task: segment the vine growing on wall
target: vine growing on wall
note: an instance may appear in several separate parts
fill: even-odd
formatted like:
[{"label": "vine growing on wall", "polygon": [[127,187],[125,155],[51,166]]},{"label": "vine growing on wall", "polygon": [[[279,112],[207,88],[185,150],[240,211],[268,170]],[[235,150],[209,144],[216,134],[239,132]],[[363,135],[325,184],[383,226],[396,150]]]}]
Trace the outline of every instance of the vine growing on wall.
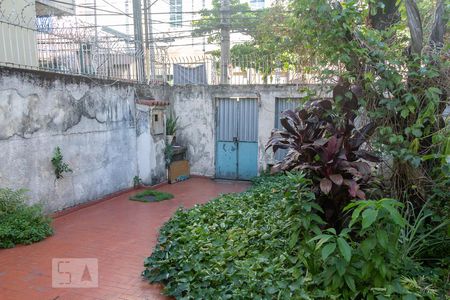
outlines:
[{"label": "vine growing on wall", "polygon": [[59,146],[55,148],[53,156],[51,160],[52,164],[53,165],[56,178],[59,179],[64,178],[63,173],[69,173],[73,172],[72,170],[66,162],[64,162],[64,158],[61,152],[61,150]]}]

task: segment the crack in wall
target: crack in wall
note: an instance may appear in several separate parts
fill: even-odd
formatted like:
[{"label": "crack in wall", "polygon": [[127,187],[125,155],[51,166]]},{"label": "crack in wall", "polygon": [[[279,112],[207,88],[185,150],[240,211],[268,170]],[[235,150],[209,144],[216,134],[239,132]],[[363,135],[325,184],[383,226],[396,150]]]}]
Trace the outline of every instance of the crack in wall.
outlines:
[{"label": "crack in wall", "polygon": [[[42,96],[39,92],[24,93],[13,87],[0,89],[0,95],[4,95],[3,99],[0,98],[0,108],[3,112],[5,123],[0,125],[5,129],[0,134],[0,140],[8,140],[15,137],[19,137],[26,139],[40,131],[49,130],[64,134],[81,122],[83,117],[90,120],[94,120],[99,124],[109,126],[116,122],[127,122],[134,125],[134,116],[130,107],[131,104],[129,100],[130,94],[128,89],[125,91],[115,89],[114,93],[110,93],[110,98],[101,90],[97,88],[89,89],[85,92],[83,96],[77,99],[66,89],[51,90],[50,94],[47,90]],[[50,106],[49,101],[43,96],[57,96],[55,105]],[[126,94],[125,99],[116,94]]]}]

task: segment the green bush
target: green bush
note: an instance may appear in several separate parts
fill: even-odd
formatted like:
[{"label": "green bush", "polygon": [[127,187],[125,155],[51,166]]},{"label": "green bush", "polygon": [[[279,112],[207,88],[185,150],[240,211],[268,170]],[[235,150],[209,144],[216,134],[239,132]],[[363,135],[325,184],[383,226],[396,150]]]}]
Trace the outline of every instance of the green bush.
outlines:
[{"label": "green bush", "polygon": [[401,286],[398,276],[398,271],[402,268],[401,249],[398,244],[400,234],[406,223],[405,219],[401,216],[397,209],[402,204],[397,201],[390,199],[383,199],[379,201],[357,201],[347,206],[345,210],[352,210],[350,226],[338,233],[332,227],[311,240],[316,242],[316,250],[320,250],[322,262],[322,270],[319,276],[322,280],[322,288],[335,297],[339,298],[352,299],[357,295],[366,299],[373,299],[383,297],[391,298],[397,295],[409,294],[407,290]]},{"label": "green bush", "polygon": [[[289,293],[302,288],[298,281],[303,275],[303,271],[294,267],[298,261],[292,246],[290,228],[304,222],[312,222],[313,214],[306,215],[303,221],[297,212],[286,210],[288,200],[282,196],[286,180],[280,176],[265,180],[248,192],[236,195],[224,195],[204,205],[197,206],[189,210],[178,210],[171,220],[165,224],[161,230],[157,246],[151,257],[147,258],[145,262],[146,269],[143,274],[150,282],[162,282],[166,284],[165,290],[167,294],[182,299],[257,299],[270,298],[280,293]],[[309,200],[314,195],[307,190],[306,179],[301,179],[299,190],[303,193],[310,211],[315,204]]]},{"label": "green bush", "polygon": [[43,214],[41,205],[37,204],[29,206],[26,203],[27,198],[25,190],[0,189],[0,248],[9,248],[13,247],[17,244],[30,244],[41,240],[49,236],[53,233],[51,226],[51,219]]},{"label": "green bush", "polygon": [[347,209],[349,224],[340,232],[325,227],[320,206],[316,202],[310,187],[311,182],[301,174],[289,174],[270,177],[264,177],[254,180],[255,185],[250,191],[240,194],[222,196],[204,205],[197,206],[189,210],[178,210],[171,220],[165,224],[161,230],[157,245],[152,255],[146,259],[143,275],[149,282],[165,283],[165,293],[180,299],[414,299],[418,298],[437,299],[438,289],[445,290],[445,267],[425,270],[422,265],[403,255],[407,220],[401,215],[402,205],[398,201],[387,199],[376,201],[354,201]]}]

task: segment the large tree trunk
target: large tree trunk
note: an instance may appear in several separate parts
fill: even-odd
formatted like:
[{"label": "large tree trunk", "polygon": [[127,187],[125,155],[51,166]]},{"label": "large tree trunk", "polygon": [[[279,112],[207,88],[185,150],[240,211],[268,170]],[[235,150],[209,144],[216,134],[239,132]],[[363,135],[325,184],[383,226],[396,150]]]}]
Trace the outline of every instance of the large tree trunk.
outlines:
[{"label": "large tree trunk", "polygon": [[[440,96],[440,102],[438,110],[438,115],[442,115],[448,104],[448,96],[450,93],[450,87],[449,76],[450,70],[447,66],[446,70],[440,65],[440,61],[436,58],[440,55],[443,48],[445,35],[447,28],[447,24],[449,20],[449,12],[447,11],[443,0],[438,0],[434,14],[434,20],[430,36],[428,49],[427,53],[431,58],[435,66],[437,66],[440,72],[440,76],[432,80],[432,83],[436,86],[440,87],[442,93]],[[445,121],[442,117],[439,125],[441,129],[446,126]]]},{"label": "large tree trunk", "polygon": [[435,48],[441,49],[444,43],[444,38],[446,30],[448,19],[448,13],[445,8],[444,0],[438,0],[435,11],[434,16],[434,20],[432,29],[430,37],[430,47]]},{"label": "large tree trunk", "polygon": [[[375,15],[369,15],[368,21],[370,26],[375,29],[380,30],[384,30],[396,23],[400,20],[400,14],[398,9],[397,0],[383,0],[379,1],[384,5],[384,9],[380,7],[378,7]],[[370,11],[373,5],[378,5],[378,3],[369,2]]]},{"label": "large tree trunk", "polygon": [[422,23],[419,10],[415,1],[416,0],[406,0],[405,3],[407,15],[408,22],[408,26],[410,31],[411,39],[410,46],[411,54],[421,54],[422,49],[423,45],[423,36]]}]

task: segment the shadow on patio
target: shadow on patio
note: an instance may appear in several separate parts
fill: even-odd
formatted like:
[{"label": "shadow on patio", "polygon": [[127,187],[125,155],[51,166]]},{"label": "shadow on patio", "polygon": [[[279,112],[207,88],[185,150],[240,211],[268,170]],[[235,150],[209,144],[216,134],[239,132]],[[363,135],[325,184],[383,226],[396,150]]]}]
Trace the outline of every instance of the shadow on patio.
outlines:
[{"label": "shadow on patio", "polygon": [[[249,183],[243,182],[222,181],[218,182],[204,178],[194,178],[172,185],[165,185],[157,189],[174,194],[175,198],[167,201],[148,203],[129,201],[128,197],[137,191],[129,192],[56,218],[53,224],[55,234],[41,242],[27,246],[19,246],[12,249],[0,250],[0,298],[5,300],[16,299],[166,299],[161,293],[161,286],[151,285],[141,279],[140,274],[144,269],[143,262],[155,245],[160,226],[167,221],[177,208],[181,206],[188,208],[200,203],[204,203],[223,193],[242,192],[248,188]],[[52,288],[52,258],[98,258],[99,288]]]}]

